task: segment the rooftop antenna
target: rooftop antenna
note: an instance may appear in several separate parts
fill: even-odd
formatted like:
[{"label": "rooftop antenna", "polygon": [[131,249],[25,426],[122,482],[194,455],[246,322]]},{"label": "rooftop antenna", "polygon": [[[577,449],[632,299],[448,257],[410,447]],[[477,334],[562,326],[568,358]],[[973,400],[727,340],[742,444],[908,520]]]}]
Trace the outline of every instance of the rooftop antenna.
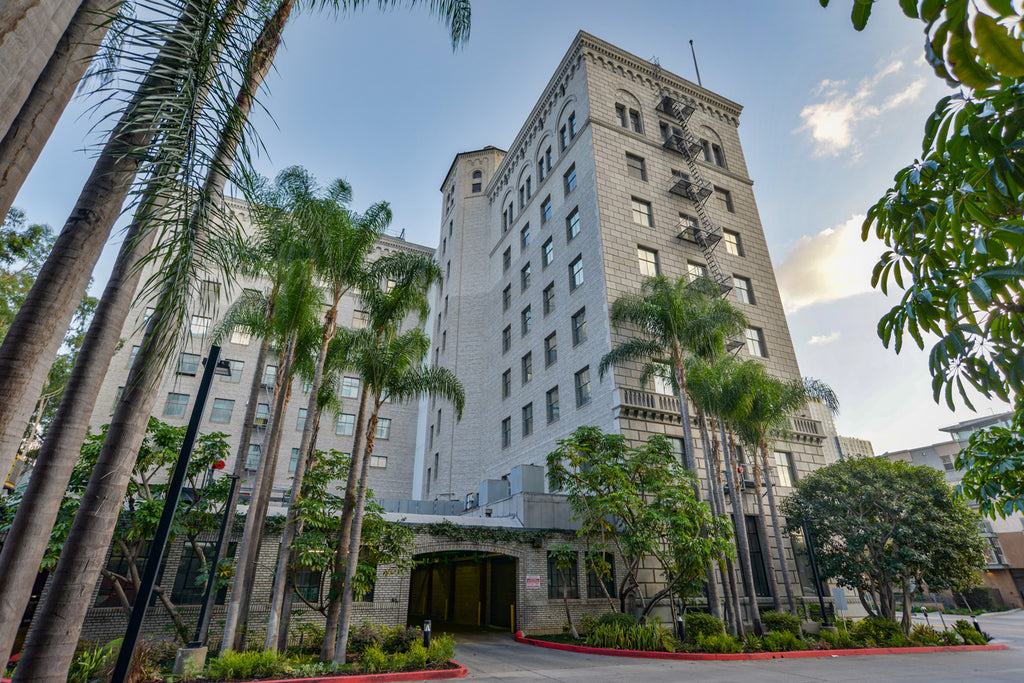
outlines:
[{"label": "rooftop antenna", "polygon": [[696,73],[698,81],[698,85],[702,87],[702,83],[695,53],[694,45],[694,41],[690,38],[689,42],[694,63]]}]

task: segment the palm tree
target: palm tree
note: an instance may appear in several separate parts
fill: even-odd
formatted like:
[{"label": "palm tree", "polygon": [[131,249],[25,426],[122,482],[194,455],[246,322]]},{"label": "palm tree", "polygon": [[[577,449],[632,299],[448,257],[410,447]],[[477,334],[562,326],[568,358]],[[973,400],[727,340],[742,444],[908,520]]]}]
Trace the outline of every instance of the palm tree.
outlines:
[{"label": "palm tree", "polygon": [[[386,401],[406,402],[430,395],[437,396],[453,404],[457,420],[461,418],[465,397],[463,386],[448,368],[421,366],[430,349],[430,339],[418,327],[395,336],[387,335],[381,342],[373,332],[353,335],[351,356],[353,367],[358,370],[370,395],[370,410],[365,430],[365,444],[361,448],[358,492],[353,514],[351,536],[349,542],[337,639],[334,650],[334,662],[345,663],[354,592],[353,585],[361,542],[362,521],[368,484],[369,467],[377,429],[379,411]],[[401,320],[395,320],[392,329],[396,329]]]},{"label": "palm tree", "polygon": [[[122,5],[119,0],[83,0],[54,49],[47,63],[5,134],[0,134],[0,216],[6,215],[23,183],[46,143]],[[24,83],[29,81],[25,74],[12,67],[10,73],[19,75]],[[13,102],[8,102],[3,106],[13,106]]]},{"label": "palm tree", "polygon": [[[314,426],[318,421],[318,401],[328,348],[337,328],[338,307],[343,296],[358,283],[364,272],[364,263],[370,251],[390,222],[392,212],[386,203],[375,204],[362,216],[354,215],[346,206],[351,198],[351,187],[343,180],[336,180],[322,197],[312,177],[303,169],[295,167],[287,171],[289,192],[299,201],[291,212],[303,225],[303,232],[310,241],[312,267],[317,278],[322,282],[327,306],[322,325],[319,348],[313,370],[306,416],[293,478],[292,487],[272,593],[266,641],[266,649],[277,649],[280,622],[285,599],[291,546],[296,534],[297,502],[301,494],[306,462],[310,456]],[[286,642],[287,630],[283,628],[280,635]]]},{"label": "palm tree", "polygon": [[[662,275],[646,279],[639,292],[625,295],[612,303],[609,318],[614,329],[630,329],[637,334],[618,345],[601,358],[598,375],[603,376],[610,367],[637,361],[642,362],[641,385],[647,384],[651,377],[669,375],[678,400],[684,438],[684,455],[686,467],[696,475],[694,480],[699,483],[687,395],[687,380],[684,359],[690,354],[702,357],[713,357],[725,351],[726,341],[745,327],[745,318],[727,300],[718,297],[718,285],[706,277],[690,282],[685,278],[672,281]],[[717,584],[709,566],[708,600],[713,616],[721,616]],[[697,482],[694,490],[700,500],[699,486]]]}]

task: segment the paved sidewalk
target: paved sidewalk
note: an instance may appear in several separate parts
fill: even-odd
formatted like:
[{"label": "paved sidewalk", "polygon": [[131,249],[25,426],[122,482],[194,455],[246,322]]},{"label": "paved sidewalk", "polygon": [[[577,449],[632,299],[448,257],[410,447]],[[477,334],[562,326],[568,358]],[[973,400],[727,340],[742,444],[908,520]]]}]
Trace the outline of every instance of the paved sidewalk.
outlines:
[{"label": "paved sidewalk", "polygon": [[632,659],[562,652],[515,643],[508,634],[460,634],[455,658],[470,669],[470,681],[552,681],[598,683],[603,682],[628,683],[692,680],[708,683],[731,681],[785,682],[800,681],[904,681],[917,680],[961,682],[1000,681],[1024,682],[1024,649],[978,652],[836,657],[815,659],[793,659],[740,662],[688,662]]}]

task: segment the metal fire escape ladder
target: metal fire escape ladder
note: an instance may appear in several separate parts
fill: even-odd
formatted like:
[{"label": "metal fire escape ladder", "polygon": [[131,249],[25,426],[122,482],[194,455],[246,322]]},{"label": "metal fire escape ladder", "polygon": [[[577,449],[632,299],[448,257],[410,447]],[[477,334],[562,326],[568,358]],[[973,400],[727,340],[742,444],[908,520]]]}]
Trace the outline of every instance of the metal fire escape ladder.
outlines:
[{"label": "metal fire escape ladder", "polygon": [[[665,87],[659,87],[660,100],[656,110],[674,119],[679,125],[679,132],[671,131],[665,142],[665,147],[682,155],[686,163],[688,176],[674,178],[669,191],[674,194],[688,198],[692,203],[697,214],[697,225],[685,220],[680,222],[680,238],[696,243],[702,250],[711,278],[719,284],[719,296],[726,296],[732,289],[732,280],[723,273],[714,252],[715,248],[722,239],[723,233],[711,220],[706,209],[706,203],[715,191],[713,185],[702,177],[696,158],[703,150],[702,141],[688,129],[689,120],[695,111],[695,106],[668,95]],[[734,351],[742,347],[745,343],[737,338],[727,341],[727,350]]]}]

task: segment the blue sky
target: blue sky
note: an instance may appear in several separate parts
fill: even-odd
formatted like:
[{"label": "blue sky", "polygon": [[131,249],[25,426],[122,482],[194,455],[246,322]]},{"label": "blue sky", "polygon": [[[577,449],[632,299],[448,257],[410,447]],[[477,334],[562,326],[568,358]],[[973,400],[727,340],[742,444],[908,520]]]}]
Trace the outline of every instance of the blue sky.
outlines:
[{"label": "blue sky", "polygon": [[[841,434],[871,439],[877,452],[941,441],[937,428],[970,417],[969,410],[953,412],[932,402],[925,353],[906,349],[899,357],[882,347],[874,332],[878,317],[891,305],[869,286],[870,269],[882,246],[861,244],[858,230],[865,210],[884,192],[895,171],[919,155],[924,119],[947,89],[923,63],[921,25],[900,15],[895,2],[877,3],[866,31],[856,34],[849,22],[849,1],[835,0],[827,11],[810,1],[621,2],[596,1],[476,0],[469,44],[453,54],[445,30],[422,10],[344,16],[302,14],[289,26],[263,101],[269,113],[257,121],[266,150],[256,164],[268,176],[291,164],[305,165],[324,182],[342,176],[353,184],[357,209],[381,199],[391,202],[397,227],[405,229],[407,240],[435,245],[442,199],[438,189],[455,153],[489,145],[507,148],[577,31],[583,30],[696,81],[688,41],[694,39],[703,85],[743,105],[740,134],[802,372],[827,381],[836,389],[844,406],[836,424]],[[31,220],[61,227],[91,166],[87,100],[72,103],[16,202]],[[95,290],[108,275],[111,248],[96,271]],[[1005,409],[1003,404],[980,402],[981,412]]]}]

